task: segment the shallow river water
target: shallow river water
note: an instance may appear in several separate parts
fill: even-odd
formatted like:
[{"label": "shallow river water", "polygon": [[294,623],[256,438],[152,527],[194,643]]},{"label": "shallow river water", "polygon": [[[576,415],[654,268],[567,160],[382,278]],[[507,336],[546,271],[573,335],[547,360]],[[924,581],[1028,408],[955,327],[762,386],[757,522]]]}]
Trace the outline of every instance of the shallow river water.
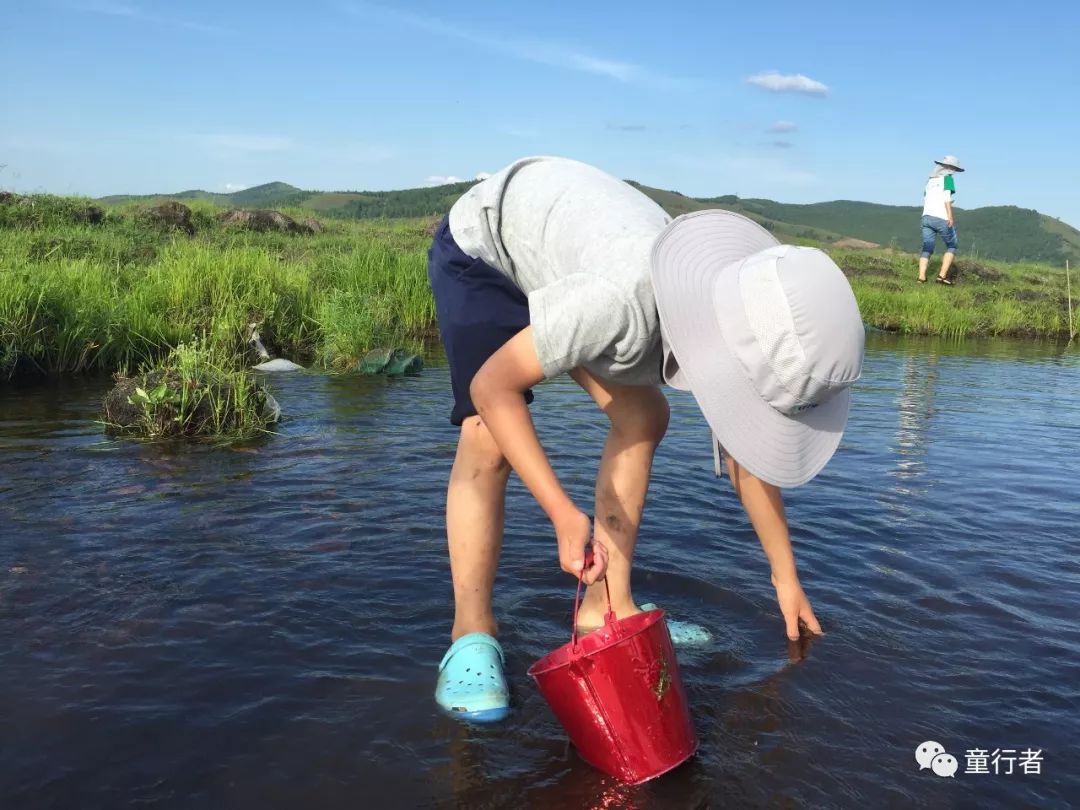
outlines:
[{"label": "shallow river water", "polygon": [[[452,608],[441,510],[456,437],[447,421],[449,377],[437,364],[413,379],[391,380],[300,374],[271,381],[286,416],[277,435],[231,449],[150,445],[107,439],[94,421],[105,380],[0,387],[0,806],[5,808],[818,807],[1068,807],[1080,793],[1080,357],[1057,347],[1015,343],[951,343],[872,336],[848,431],[834,461],[813,483],[787,495],[802,578],[827,635],[795,649],[785,642],[763,555],[726,480],[714,479],[706,429],[690,398],[672,391],[673,425],[658,455],[635,574],[635,595],[711,627],[714,644],[679,656],[702,748],[694,761],[637,789],[621,787],[579,760],[525,672],[532,661],[567,639],[574,582],[557,568],[554,541],[542,515],[516,481],[511,483],[507,536],[496,594],[516,712],[499,727],[469,728],[439,714],[431,698],[437,664],[446,646]],[[557,469],[576,498],[586,504],[604,435],[603,417],[570,382],[540,386],[533,414]],[[919,769],[914,750],[927,739],[938,742],[959,761],[953,779]]]}]

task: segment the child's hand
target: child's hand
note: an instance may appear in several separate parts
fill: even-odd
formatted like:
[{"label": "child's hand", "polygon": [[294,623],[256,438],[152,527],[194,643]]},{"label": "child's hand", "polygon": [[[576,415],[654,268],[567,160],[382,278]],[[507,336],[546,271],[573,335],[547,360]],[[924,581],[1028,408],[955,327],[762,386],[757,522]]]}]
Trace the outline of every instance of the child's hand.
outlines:
[{"label": "child's hand", "polygon": [[608,563],[607,550],[602,545],[594,544],[591,564],[586,568],[585,549],[592,535],[592,524],[589,517],[575,508],[558,519],[554,524],[558,544],[560,565],[563,570],[577,578],[584,572],[583,580],[588,586],[603,578]]},{"label": "child's hand", "polygon": [[785,623],[786,634],[789,640],[799,640],[802,626],[814,635],[821,635],[823,631],[814,614],[809,601],[804,592],[798,579],[778,579],[775,575],[772,579]]}]

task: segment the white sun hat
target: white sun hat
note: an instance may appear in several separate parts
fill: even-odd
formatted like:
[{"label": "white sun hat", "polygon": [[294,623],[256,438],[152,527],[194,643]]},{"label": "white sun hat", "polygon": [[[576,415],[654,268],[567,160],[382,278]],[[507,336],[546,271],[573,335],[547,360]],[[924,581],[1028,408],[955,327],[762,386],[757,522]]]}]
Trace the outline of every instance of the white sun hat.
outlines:
[{"label": "white sun hat", "polygon": [[714,453],[718,445],[756,477],[780,487],[798,486],[812,479],[834,454],[847,424],[851,387],[861,374],[865,332],[853,293],[840,268],[821,250],[779,244],[769,232],[749,218],[723,210],[707,210],[684,215],[671,222],[655,241],[652,253],[652,276],[664,344],[664,378],[671,386],[692,392],[714,435]]},{"label": "white sun hat", "polygon": [[952,155],[947,155],[939,160],[933,161],[937,164],[954,170],[958,172],[963,172],[966,170],[961,167],[958,157]]}]

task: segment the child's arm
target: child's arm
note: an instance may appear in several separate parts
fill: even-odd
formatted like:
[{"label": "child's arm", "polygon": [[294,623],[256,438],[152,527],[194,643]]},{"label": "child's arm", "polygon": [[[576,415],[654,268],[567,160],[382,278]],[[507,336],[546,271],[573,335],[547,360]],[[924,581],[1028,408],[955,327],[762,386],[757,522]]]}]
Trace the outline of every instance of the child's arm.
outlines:
[{"label": "child's arm", "polygon": [[[485,362],[471,383],[470,394],[478,414],[512,467],[549,517],[556,532],[561,568],[576,577],[583,570],[585,547],[590,538],[592,526],[588,516],[579,510],[563,489],[541,445],[523,396],[526,390],[545,378],[533,344],[532,327],[527,327],[510,340]],[[583,577],[586,584],[591,584],[603,577],[607,561],[607,550],[597,544],[593,561]]]},{"label": "child's arm", "polygon": [[801,619],[812,633],[821,634],[821,629],[799,580],[785,515],[781,489],[757,478],[728,455],[727,464],[734,488],[742,503],[760,540],[772,570],[772,581],[785,622],[787,637],[792,640],[799,639],[799,623]]}]

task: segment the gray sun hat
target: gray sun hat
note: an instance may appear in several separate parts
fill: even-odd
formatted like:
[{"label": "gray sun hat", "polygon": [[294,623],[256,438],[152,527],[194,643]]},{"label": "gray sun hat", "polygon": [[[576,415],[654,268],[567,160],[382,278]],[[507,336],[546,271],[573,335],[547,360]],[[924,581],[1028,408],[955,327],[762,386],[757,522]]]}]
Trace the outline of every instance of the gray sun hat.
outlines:
[{"label": "gray sun hat", "polygon": [[962,172],[965,171],[960,165],[959,159],[953,155],[946,155],[943,159],[933,161],[937,164],[954,170],[958,172]]},{"label": "gray sun hat", "polygon": [[664,379],[673,387],[692,392],[713,433],[714,455],[722,449],[758,478],[781,487],[799,486],[813,478],[834,454],[844,430],[849,412],[850,387],[861,375],[865,331],[853,293],[840,268],[821,250],[779,244],[767,230],[748,218],[723,210],[707,210],[679,216],[658,236],[652,251],[652,276],[664,344]]}]

